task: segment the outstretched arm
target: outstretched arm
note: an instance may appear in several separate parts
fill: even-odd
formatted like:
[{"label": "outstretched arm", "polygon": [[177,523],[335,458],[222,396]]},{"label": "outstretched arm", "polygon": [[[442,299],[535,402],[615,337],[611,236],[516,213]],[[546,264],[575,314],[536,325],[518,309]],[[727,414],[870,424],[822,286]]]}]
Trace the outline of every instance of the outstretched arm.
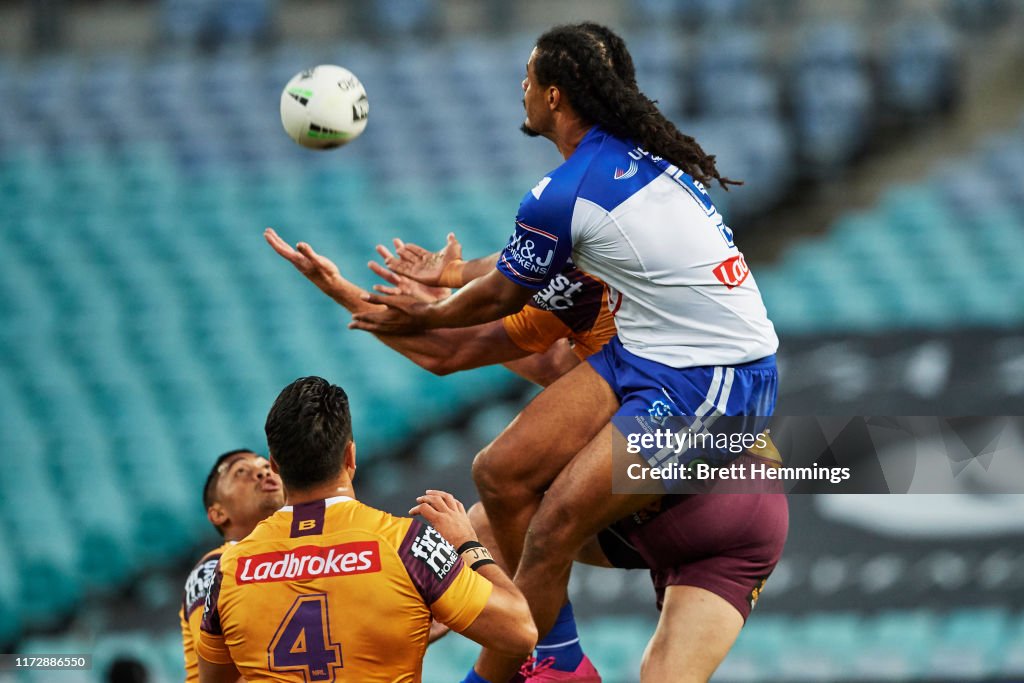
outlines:
[{"label": "outstretched arm", "polygon": [[389,296],[369,295],[363,299],[371,304],[386,305],[388,310],[368,311],[354,315],[350,328],[363,330],[379,334],[406,334],[427,329],[467,327],[498,320],[520,310],[535,293],[532,289],[514,283],[497,270],[493,270],[486,275],[474,280],[447,299],[428,304],[407,296]]},{"label": "outstretched arm", "polygon": [[396,254],[384,256],[383,247],[378,244],[378,250],[384,257],[384,265],[393,272],[429,286],[439,286],[459,288],[476,279],[485,275],[495,268],[499,253],[466,261],[462,260],[462,247],[452,232],[447,235],[446,246],[435,252],[431,252],[417,245],[394,239]]},{"label": "outstretched arm", "polygon": [[[376,335],[380,341],[428,371],[441,375],[482,366],[513,361],[529,356],[531,352],[522,349],[512,342],[499,320],[490,324],[458,329],[435,330],[405,336],[393,335]],[[369,293],[343,277],[338,268],[330,259],[315,252],[311,245],[301,242],[294,249],[269,227],[263,235],[273,249],[326,294],[353,314],[386,309],[363,300]],[[376,271],[393,285],[383,290],[417,299],[425,300],[443,293],[436,290],[432,292],[414,283],[415,289],[409,288],[409,283],[378,267]],[[380,246],[381,255],[386,258],[391,253]]]}]

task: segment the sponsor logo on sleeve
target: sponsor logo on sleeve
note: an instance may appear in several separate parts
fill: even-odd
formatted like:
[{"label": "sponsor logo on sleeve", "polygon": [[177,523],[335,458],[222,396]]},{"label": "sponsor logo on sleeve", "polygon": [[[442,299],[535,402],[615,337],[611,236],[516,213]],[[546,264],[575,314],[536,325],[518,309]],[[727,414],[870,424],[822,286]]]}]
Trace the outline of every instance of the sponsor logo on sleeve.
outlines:
[{"label": "sponsor logo on sleeve", "polygon": [[580,281],[574,281],[561,272],[542,290],[532,297],[534,305],[543,310],[554,311],[571,309],[574,303],[573,297],[584,288],[584,283]]},{"label": "sponsor logo on sleeve", "polygon": [[363,541],[326,547],[314,546],[305,546],[289,550],[240,557],[237,562],[235,578],[237,584],[262,583],[295,580],[301,580],[354,575],[381,571],[381,564],[378,543],[374,541]]},{"label": "sponsor logo on sleeve", "polygon": [[204,603],[214,578],[219,556],[215,556],[202,562],[194,568],[187,578],[185,586],[185,604],[189,614]]},{"label": "sponsor logo on sleeve", "polygon": [[511,238],[502,255],[502,260],[518,275],[524,279],[534,281],[543,281],[550,268],[558,243],[558,236],[517,221],[517,229]]},{"label": "sponsor logo on sleeve", "polygon": [[615,180],[622,180],[631,178],[635,176],[639,169],[637,161],[631,159],[627,169],[625,170],[616,167],[614,171],[613,178]]},{"label": "sponsor logo on sleeve", "polygon": [[545,189],[551,181],[551,177],[543,177],[533,189],[532,187],[531,193],[535,198],[539,200],[541,196]]},{"label": "sponsor logo on sleeve", "polygon": [[715,267],[713,271],[716,278],[729,289],[735,288],[743,283],[749,274],[749,268],[745,262],[743,255],[739,254],[724,261]]},{"label": "sponsor logo on sleeve", "polygon": [[410,554],[426,565],[439,582],[444,579],[458,560],[458,555],[456,549],[444,539],[438,531],[425,524],[414,539],[409,549]]}]

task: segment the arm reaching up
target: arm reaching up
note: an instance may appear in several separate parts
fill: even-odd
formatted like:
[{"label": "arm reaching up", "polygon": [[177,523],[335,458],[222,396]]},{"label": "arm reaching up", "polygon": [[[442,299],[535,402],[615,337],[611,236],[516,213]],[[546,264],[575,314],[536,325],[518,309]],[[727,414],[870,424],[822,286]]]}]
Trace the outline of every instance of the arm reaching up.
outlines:
[{"label": "arm reaching up", "polygon": [[[493,270],[498,258],[498,253],[468,261],[462,260],[462,246],[451,231],[447,237],[446,246],[436,252],[431,252],[415,244],[405,243],[398,239],[394,240],[396,251],[394,255],[385,256],[384,264],[391,271],[426,285],[459,288]],[[378,246],[378,251],[383,255],[382,246]]]}]

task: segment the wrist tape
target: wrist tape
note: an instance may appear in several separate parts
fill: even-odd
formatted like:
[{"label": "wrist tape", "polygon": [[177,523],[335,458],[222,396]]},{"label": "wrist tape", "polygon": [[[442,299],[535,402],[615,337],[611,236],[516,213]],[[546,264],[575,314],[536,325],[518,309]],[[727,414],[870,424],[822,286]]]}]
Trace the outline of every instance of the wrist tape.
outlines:
[{"label": "wrist tape", "polygon": [[457,552],[472,569],[475,570],[488,564],[497,564],[486,547],[478,541],[467,541],[458,548]]},{"label": "wrist tape", "polygon": [[458,288],[463,286],[463,273],[465,265],[465,261],[461,260],[456,260],[445,265],[438,279],[439,285],[443,287]]}]

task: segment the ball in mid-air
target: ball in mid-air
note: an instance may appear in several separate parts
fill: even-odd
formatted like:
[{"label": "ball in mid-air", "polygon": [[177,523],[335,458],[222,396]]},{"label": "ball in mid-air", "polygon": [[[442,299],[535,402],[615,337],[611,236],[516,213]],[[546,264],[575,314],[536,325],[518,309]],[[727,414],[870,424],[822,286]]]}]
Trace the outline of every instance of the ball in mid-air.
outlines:
[{"label": "ball in mid-air", "polygon": [[368,101],[364,87],[357,77],[347,69],[332,65],[321,65],[301,72],[289,81],[282,92],[280,110],[283,127],[290,137],[304,147],[315,149],[328,149],[342,146],[358,137],[366,127],[368,115]]}]

